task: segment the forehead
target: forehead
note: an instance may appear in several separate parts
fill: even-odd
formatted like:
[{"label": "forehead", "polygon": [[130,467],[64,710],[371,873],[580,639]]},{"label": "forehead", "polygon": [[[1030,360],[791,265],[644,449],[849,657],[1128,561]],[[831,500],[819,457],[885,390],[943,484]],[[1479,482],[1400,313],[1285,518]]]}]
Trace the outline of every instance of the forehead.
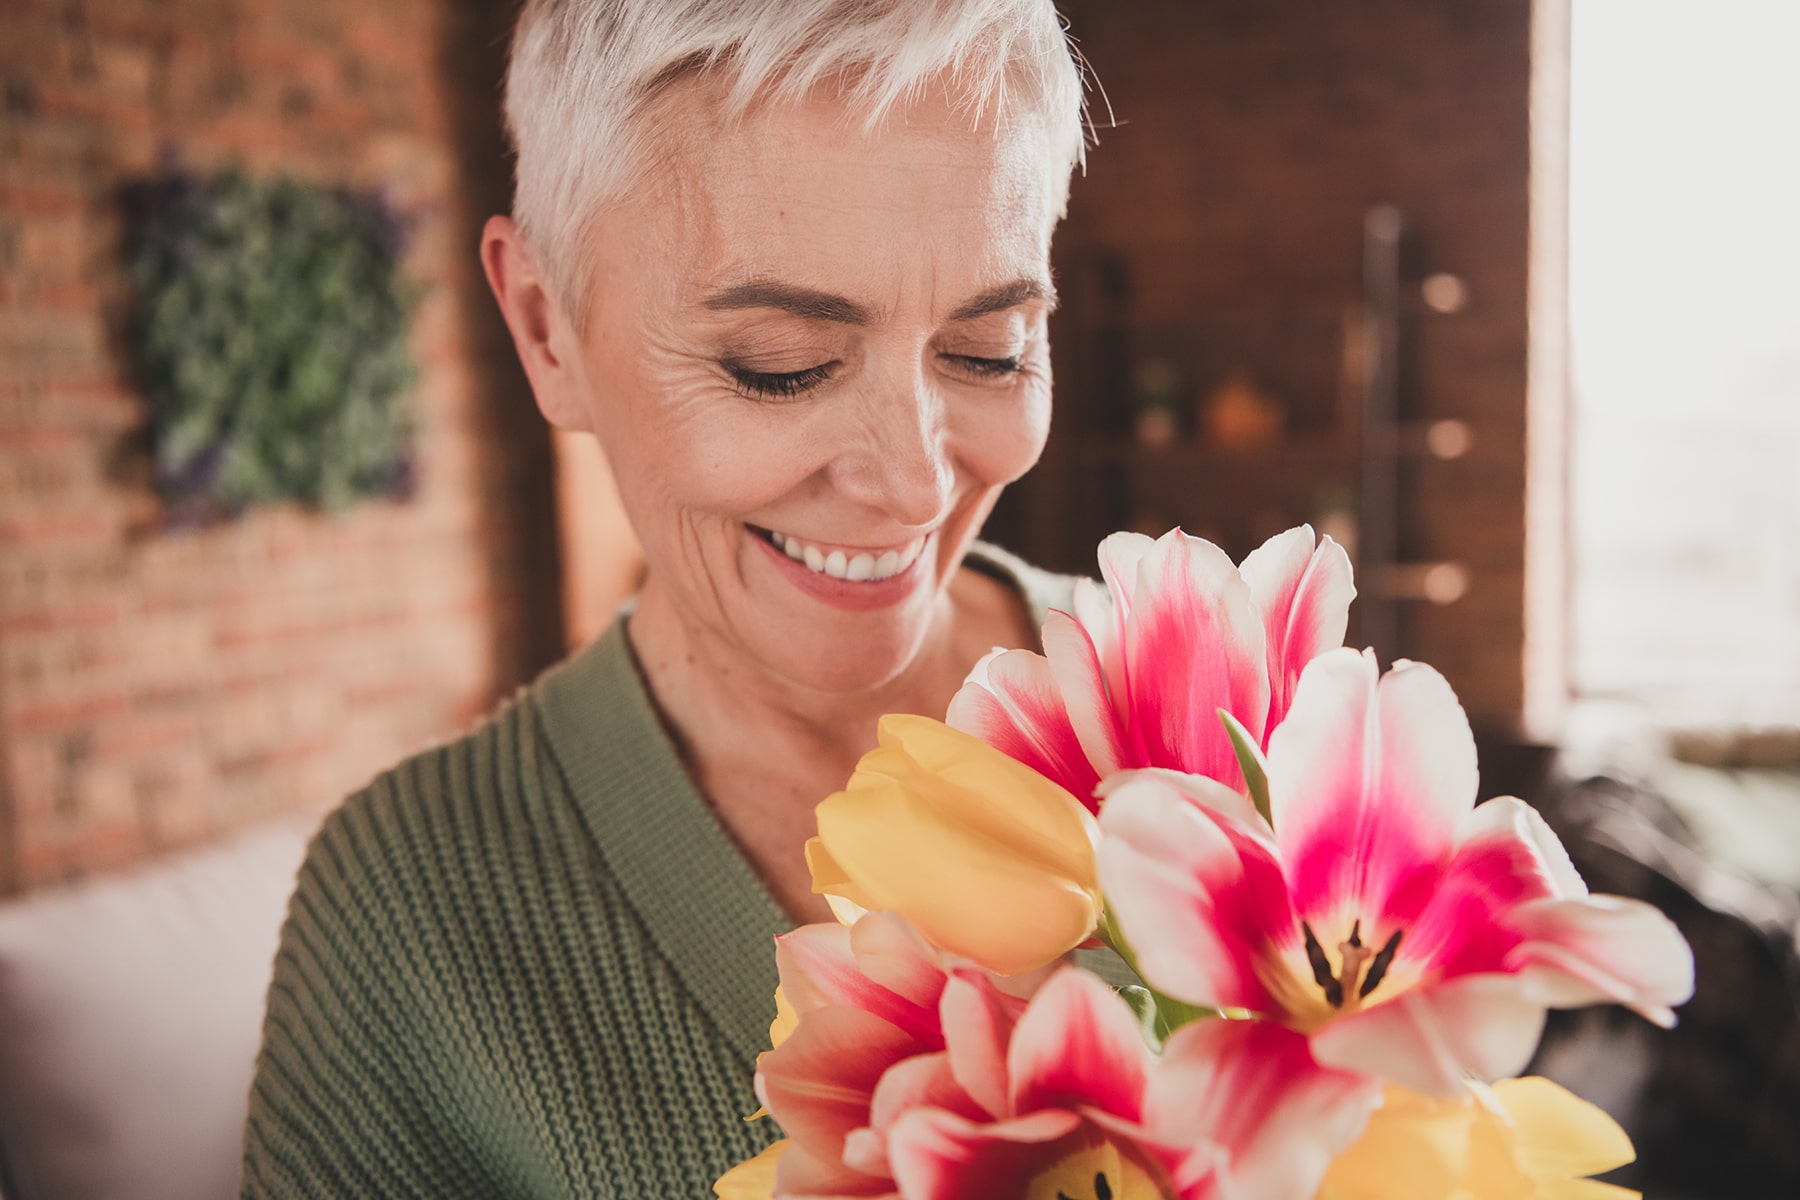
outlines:
[{"label": "forehead", "polygon": [[1051,234],[1065,202],[1070,171],[1045,123],[1028,113],[967,114],[952,103],[948,89],[928,89],[871,128],[860,113],[831,94],[760,105],[729,118],[705,84],[686,86],[667,101],[659,215],[681,264],[678,279],[690,289],[707,289],[741,279],[779,278],[885,302],[875,291],[922,287],[955,304],[954,291],[1046,272]]}]

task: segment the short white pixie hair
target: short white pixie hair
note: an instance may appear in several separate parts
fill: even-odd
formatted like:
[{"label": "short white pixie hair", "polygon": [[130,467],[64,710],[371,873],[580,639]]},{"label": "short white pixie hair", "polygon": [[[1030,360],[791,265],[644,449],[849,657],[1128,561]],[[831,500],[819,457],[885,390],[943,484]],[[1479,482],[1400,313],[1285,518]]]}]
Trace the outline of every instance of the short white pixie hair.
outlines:
[{"label": "short white pixie hair", "polygon": [[760,99],[793,99],[829,80],[873,128],[887,112],[936,75],[953,80],[959,105],[980,119],[1002,120],[1015,105],[1045,120],[1071,168],[1085,159],[1083,67],[1051,0],[525,0],[513,39],[505,87],[504,114],[516,161],[514,218],[566,310],[579,325],[585,320],[590,281],[582,248],[591,219],[605,204],[625,194],[656,155],[647,110],[669,83],[694,73],[716,70],[732,83],[725,100],[728,111],[740,114]]}]

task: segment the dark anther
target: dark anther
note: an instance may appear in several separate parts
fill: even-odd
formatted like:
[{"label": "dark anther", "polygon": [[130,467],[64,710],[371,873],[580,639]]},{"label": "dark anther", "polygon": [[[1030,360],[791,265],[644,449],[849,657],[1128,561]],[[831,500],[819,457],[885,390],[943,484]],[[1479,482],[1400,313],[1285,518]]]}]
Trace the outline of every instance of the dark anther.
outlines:
[{"label": "dark anther", "polygon": [[1324,992],[1329,1003],[1336,1007],[1341,1007],[1344,999],[1342,985],[1334,976],[1329,960],[1309,925],[1302,922],[1306,953],[1317,984]]},{"label": "dark anther", "polygon": [[[1093,1186],[1096,1200],[1113,1200],[1113,1193],[1110,1183],[1104,1173],[1096,1173]],[[1076,1200],[1059,1189],[1056,1195],[1056,1200]]]},{"label": "dark anther", "polygon": [[1396,930],[1377,953],[1373,960],[1369,971],[1359,990],[1359,997],[1366,998],[1378,985],[1391,965],[1402,937],[1403,930]]},{"label": "dark anther", "polygon": [[1348,940],[1350,946],[1359,948],[1363,945],[1360,939],[1360,917],[1353,922],[1353,927]]}]

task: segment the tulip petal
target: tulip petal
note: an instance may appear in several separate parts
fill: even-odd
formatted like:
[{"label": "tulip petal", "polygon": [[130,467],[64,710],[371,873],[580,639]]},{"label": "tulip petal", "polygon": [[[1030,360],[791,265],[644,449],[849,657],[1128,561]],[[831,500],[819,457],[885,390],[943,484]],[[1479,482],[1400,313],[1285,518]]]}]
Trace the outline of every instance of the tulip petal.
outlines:
[{"label": "tulip petal", "polygon": [[1435,978],[1513,970],[1508,964],[1522,937],[1507,921],[1507,914],[1520,904],[1570,894],[1585,896],[1587,892],[1554,834],[1535,811],[1514,797],[1499,797],[1481,804],[1461,822],[1461,839],[1426,908],[1406,930],[1399,961],[1418,965]]},{"label": "tulip petal", "polygon": [[850,877],[832,855],[822,839],[815,836],[808,839],[803,848],[811,879],[813,893],[825,895],[840,924],[852,925],[871,908],[866,893]]},{"label": "tulip petal", "polygon": [[776,1164],[774,1200],[842,1200],[849,1197],[887,1197],[898,1200],[890,1180],[869,1175],[849,1167],[837,1158],[814,1153],[798,1145],[790,1145]]},{"label": "tulip petal", "polygon": [[1310,1200],[1333,1157],[1357,1139],[1380,1101],[1380,1082],[1360,1075],[1321,1067],[1314,1060],[1302,1035],[1265,1021],[1209,1020],[1184,1025],[1169,1040],[1145,1095],[1146,1128],[1158,1143],[1186,1148],[1187,1152],[1174,1169],[1174,1182],[1184,1198],[1254,1197],[1258,1200]]},{"label": "tulip petal", "polygon": [[1574,1180],[1612,1170],[1634,1161],[1635,1152],[1625,1131],[1604,1111],[1544,1078],[1527,1077],[1500,1081],[1491,1088],[1510,1119],[1515,1152],[1526,1175],[1541,1184]]},{"label": "tulip petal", "polygon": [[1082,1121],[1076,1114],[1057,1110],[1036,1113],[1010,1121],[989,1124],[974,1122],[938,1108],[916,1108],[906,1113],[888,1133],[888,1154],[895,1181],[906,1200],[992,1200],[997,1196],[1019,1195],[1026,1180],[1059,1156],[1057,1143],[1081,1131]]},{"label": "tulip petal", "polygon": [[958,1082],[952,1069],[948,1050],[907,1058],[890,1068],[875,1089],[870,1112],[870,1127],[877,1132],[884,1132],[909,1110],[916,1107],[933,1107],[955,1112],[973,1121],[991,1119],[987,1112]]},{"label": "tulip petal", "polygon": [[1305,670],[1286,720],[1269,739],[1269,786],[1276,834],[1292,887],[1294,907],[1302,921],[1321,922],[1350,908],[1369,925],[1385,929],[1410,926],[1424,908],[1453,849],[1458,822],[1472,807],[1478,786],[1473,739],[1465,716],[1444,678],[1426,665],[1402,662],[1380,679],[1373,654],[1341,649],[1319,656]]},{"label": "tulip petal", "polygon": [[945,723],[977,738],[1054,781],[1093,808],[1090,798],[1100,777],[1073,727],[1051,665],[1044,657],[1023,649],[992,652],[977,663],[949,706]]},{"label": "tulip petal", "polygon": [[[856,937],[851,927],[822,923],[804,926],[776,938],[776,957],[783,995],[801,1017],[826,1006],[847,1006],[865,1010],[935,1048],[939,1036],[935,992],[942,988],[943,974],[926,959],[916,973],[926,978],[906,977],[904,981],[920,999],[897,992],[869,977],[853,948]],[[899,921],[892,914],[873,913],[856,927],[878,921],[877,928],[863,938],[865,942],[879,942],[882,931],[894,938],[894,924]],[[900,972],[889,962],[889,974],[899,978]],[[935,971],[935,989],[929,976]],[[918,953],[926,953],[921,943]]]},{"label": "tulip petal", "polygon": [[870,1013],[855,1008],[828,1007],[804,1015],[796,1031],[778,1047],[761,1056],[755,1078],[756,1094],[797,1146],[828,1162],[840,1162],[845,1135],[867,1123],[872,1094],[883,1073],[897,1062],[923,1049],[916,1039]]},{"label": "tulip petal", "polygon": [[1640,901],[1614,896],[1592,896],[1577,900],[1548,900],[1522,905],[1507,916],[1508,924],[1522,939],[1507,963],[1538,988],[1543,1002],[1558,1008],[1608,1002],[1622,1004],[1664,1028],[1675,1025],[1672,1007],[1691,999],[1694,988],[1694,962],[1691,948],[1673,923],[1657,909]]},{"label": "tulip petal", "polygon": [[[1126,764],[1126,738],[1103,675],[1099,653],[1087,632],[1077,620],[1059,611],[1050,610],[1041,629],[1046,658],[1070,725],[1092,769],[1096,772],[1095,784]],[[1075,794],[1088,801],[1094,794],[1094,784]],[[1090,811],[1098,806],[1089,802]]]},{"label": "tulip petal", "polygon": [[1389,1084],[1383,1091],[1382,1105],[1372,1116],[1362,1135],[1330,1164],[1316,1200],[1443,1200],[1447,1197],[1469,1200],[1459,1189],[1469,1173],[1471,1129],[1479,1112],[1468,1090],[1450,1099],[1429,1096]]},{"label": "tulip petal", "polygon": [[873,1175],[891,1178],[891,1165],[888,1158],[886,1133],[901,1116],[917,1107],[930,1107],[953,1112],[974,1122],[991,1118],[962,1088],[951,1071],[947,1051],[910,1057],[894,1065],[883,1075],[874,1092],[870,1108],[869,1127],[853,1131],[845,1140],[844,1161],[851,1168]]},{"label": "tulip petal", "polygon": [[968,735],[922,717],[888,716],[879,725],[880,745],[862,758],[847,790],[829,797],[817,807],[821,859],[854,884],[860,904],[905,915],[929,942],[997,972],[1012,975],[1042,966],[1086,939],[1100,914],[1092,855],[1098,829],[1081,802],[1043,776]]},{"label": "tulip petal", "polygon": [[1105,537],[1097,548],[1097,559],[1101,574],[1110,594],[1116,622],[1121,634],[1134,605],[1139,582],[1139,567],[1143,560],[1155,550],[1159,540],[1140,533],[1121,531]]},{"label": "tulip petal", "polygon": [[718,1200],[771,1200],[775,1189],[777,1166],[791,1142],[784,1139],[773,1144],[754,1157],[734,1167],[714,1183],[714,1193]]},{"label": "tulip petal", "polygon": [[941,1006],[942,1024],[951,1073],[965,1092],[993,1119],[1002,1119],[1013,1114],[1008,1102],[1007,1047],[1017,1020],[1017,1011],[981,973],[959,969],[946,984]]},{"label": "tulip petal", "polygon": [[1285,717],[1304,666],[1321,653],[1342,646],[1347,626],[1349,607],[1356,594],[1349,559],[1341,546],[1327,536],[1315,546],[1313,529],[1305,524],[1270,539],[1244,559],[1240,569],[1267,630],[1267,660],[1271,694],[1266,730],[1272,731]]},{"label": "tulip petal", "polygon": [[1230,559],[1218,547],[1175,530],[1157,541],[1153,550],[1141,559],[1130,615],[1125,625],[1123,692],[1128,733],[1142,753],[1131,765],[1166,767],[1211,777],[1236,788],[1242,783],[1236,756],[1215,711],[1224,707],[1261,739],[1269,703],[1265,633],[1250,599],[1249,588]]},{"label": "tulip petal", "polygon": [[[1208,809],[1155,773],[1138,772],[1110,791],[1101,815],[1102,841],[1097,855],[1101,882],[1109,908],[1132,949],[1145,980],[1164,993],[1192,1004],[1278,1012],[1282,1009],[1257,966],[1268,947],[1296,944],[1298,938],[1281,873],[1265,846],[1218,820]],[[1193,779],[1191,789],[1225,792],[1219,803],[1244,805],[1243,799],[1212,780]]]},{"label": "tulip petal", "polygon": [[1249,797],[1212,779],[1162,768],[1144,768],[1117,772],[1102,783],[1098,791],[1103,801],[1128,783],[1149,779],[1160,781],[1221,821],[1235,836],[1240,835],[1258,844],[1272,858],[1277,858],[1279,853],[1272,831]]},{"label": "tulip petal", "polygon": [[1546,1010],[1526,983],[1510,975],[1486,974],[1468,976],[1403,992],[1391,1000],[1336,1019],[1311,1035],[1313,1055],[1321,1064],[1381,1077],[1430,1096],[1453,1097],[1461,1093],[1470,1077],[1487,1080],[1514,1074],[1526,1064],[1539,1042]]},{"label": "tulip petal", "polygon": [[[1086,633],[1095,649],[1104,679],[1118,680],[1123,678],[1123,632],[1120,608],[1106,588],[1089,579],[1078,579],[1073,588],[1073,615]],[[1135,564],[1132,570],[1135,577]]]},{"label": "tulip petal", "polygon": [[771,1047],[779,1047],[797,1028],[799,1016],[778,985],[774,994],[776,1009],[776,1017],[771,1021],[770,1032]]},{"label": "tulip petal", "polygon": [[851,928],[850,943],[858,969],[869,979],[911,1002],[927,1009],[936,1009],[947,975],[928,944],[900,915],[892,913],[871,913]]},{"label": "tulip petal", "polygon": [[1141,1118],[1141,1099],[1151,1058],[1135,1013],[1096,975],[1070,966],[1059,971],[1040,989],[1015,1028],[1007,1054],[1007,1073],[1010,1080],[1010,1112],[1024,1114],[1048,1108],[1096,1108],[1133,1123]]}]

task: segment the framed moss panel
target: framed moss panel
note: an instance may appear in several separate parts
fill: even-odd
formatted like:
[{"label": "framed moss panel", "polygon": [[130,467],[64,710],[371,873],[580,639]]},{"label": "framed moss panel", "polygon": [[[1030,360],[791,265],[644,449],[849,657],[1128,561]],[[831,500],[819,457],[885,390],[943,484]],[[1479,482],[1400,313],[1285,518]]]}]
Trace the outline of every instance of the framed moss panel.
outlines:
[{"label": "framed moss panel", "polygon": [[407,400],[418,372],[406,341],[418,290],[401,273],[406,223],[380,196],[282,178],[258,180],[234,170],[206,176],[173,170],[127,188],[127,253],[135,301],[131,338],[150,407],[155,480],[170,524],[235,515],[254,505],[289,501],[335,511],[368,497],[406,496],[413,486],[413,423]]}]

